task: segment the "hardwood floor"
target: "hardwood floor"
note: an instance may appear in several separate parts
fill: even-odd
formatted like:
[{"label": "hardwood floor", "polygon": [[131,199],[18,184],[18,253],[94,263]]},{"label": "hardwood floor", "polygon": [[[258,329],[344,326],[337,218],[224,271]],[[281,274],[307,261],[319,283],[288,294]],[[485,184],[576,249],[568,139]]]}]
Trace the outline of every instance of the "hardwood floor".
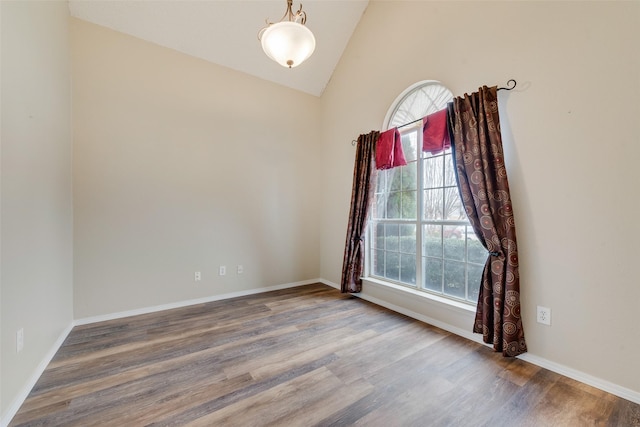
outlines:
[{"label": "hardwood floor", "polygon": [[351,425],[374,426],[640,426],[640,405],[633,403],[517,359],[507,359],[478,344],[350,296],[322,284],[317,284],[99,323],[74,328],[14,418],[10,425],[93,426],[189,425],[194,426],[328,426]]}]

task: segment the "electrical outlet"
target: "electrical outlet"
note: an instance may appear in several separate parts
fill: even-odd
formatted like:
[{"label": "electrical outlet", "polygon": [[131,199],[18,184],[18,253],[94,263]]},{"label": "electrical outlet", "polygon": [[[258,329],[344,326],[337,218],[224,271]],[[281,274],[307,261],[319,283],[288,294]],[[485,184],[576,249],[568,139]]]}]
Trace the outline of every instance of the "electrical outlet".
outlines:
[{"label": "electrical outlet", "polygon": [[198,272],[195,272],[194,276],[194,280],[197,281],[201,281],[201,272],[197,271]]},{"label": "electrical outlet", "polygon": [[219,275],[222,276],[226,275],[226,266],[220,266],[219,269]]},{"label": "electrical outlet", "polygon": [[243,274],[244,270],[243,265],[238,265],[237,268],[237,274]]},{"label": "electrical outlet", "polygon": [[24,332],[23,328],[20,328],[16,333],[16,350],[18,353],[22,351],[24,347]]},{"label": "electrical outlet", "polygon": [[543,324],[551,326],[551,309],[546,307],[537,306],[537,322]]}]

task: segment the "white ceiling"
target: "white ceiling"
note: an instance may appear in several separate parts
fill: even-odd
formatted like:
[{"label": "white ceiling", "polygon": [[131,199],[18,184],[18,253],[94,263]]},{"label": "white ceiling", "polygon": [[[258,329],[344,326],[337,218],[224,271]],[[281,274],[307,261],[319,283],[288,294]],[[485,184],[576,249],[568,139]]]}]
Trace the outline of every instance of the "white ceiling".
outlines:
[{"label": "white ceiling", "polygon": [[[303,0],[303,9],[307,14],[307,26],[316,36],[316,49],[312,57],[298,67],[291,69],[284,68],[268,58],[264,53],[257,38],[258,31],[265,26],[265,18],[274,23],[281,19],[286,9],[286,0],[69,0],[69,7],[72,16],[103,26],[242,72],[317,96],[322,94],[352,34],[368,4],[368,0]],[[299,8],[300,0],[294,0],[294,12]]]}]

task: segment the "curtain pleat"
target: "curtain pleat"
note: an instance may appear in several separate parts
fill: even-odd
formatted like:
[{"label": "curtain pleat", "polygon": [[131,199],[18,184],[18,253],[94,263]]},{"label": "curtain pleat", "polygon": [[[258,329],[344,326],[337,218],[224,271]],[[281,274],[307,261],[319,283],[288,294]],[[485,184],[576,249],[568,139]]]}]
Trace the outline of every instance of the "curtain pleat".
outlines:
[{"label": "curtain pleat", "polygon": [[343,261],[341,284],[341,293],[356,293],[362,291],[362,277],[364,262],[364,239],[370,206],[375,188],[377,172],[375,166],[375,151],[380,132],[374,130],[368,134],[363,134],[358,137],[353,178],[351,203]]},{"label": "curtain pleat", "polygon": [[452,148],[461,199],[476,235],[489,253],[482,276],[473,332],[483,334],[484,342],[492,344],[495,351],[502,352],[504,356],[516,356],[527,351],[520,309],[520,293],[516,231],[503,152],[498,111],[497,88],[484,86],[475,93],[456,98],[448,104],[449,129],[452,139]]}]

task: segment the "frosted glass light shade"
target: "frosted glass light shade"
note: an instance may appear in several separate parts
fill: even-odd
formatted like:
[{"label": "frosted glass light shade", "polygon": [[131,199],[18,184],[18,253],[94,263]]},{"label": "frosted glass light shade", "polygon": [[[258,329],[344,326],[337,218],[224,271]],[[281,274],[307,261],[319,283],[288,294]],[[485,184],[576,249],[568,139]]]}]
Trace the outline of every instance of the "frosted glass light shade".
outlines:
[{"label": "frosted glass light shade", "polygon": [[285,67],[291,68],[299,65],[311,56],[315,49],[315,38],[312,32],[305,26],[296,22],[285,21],[269,25],[261,34],[261,42],[264,52],[272,59]]}]

